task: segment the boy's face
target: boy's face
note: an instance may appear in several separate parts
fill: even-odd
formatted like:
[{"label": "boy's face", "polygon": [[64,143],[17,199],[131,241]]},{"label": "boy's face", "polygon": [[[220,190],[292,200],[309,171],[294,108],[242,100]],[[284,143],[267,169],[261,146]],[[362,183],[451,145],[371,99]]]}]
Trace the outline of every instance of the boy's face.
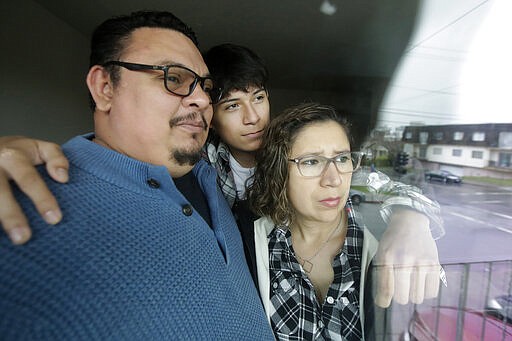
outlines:
[{"label": "boy's face", "polygon": [[220,137],[224,143],[228,145],[233,155],[241,153],[253,153],[260,147],[264,130],[268,125],[270,117],[270,106],[267,91],[263,88],[254,86],[250,86],[247,92],[238,90],[231,91],[228,95],[219,101],[214,107],[214,113],[212,122],[212,126]]}]

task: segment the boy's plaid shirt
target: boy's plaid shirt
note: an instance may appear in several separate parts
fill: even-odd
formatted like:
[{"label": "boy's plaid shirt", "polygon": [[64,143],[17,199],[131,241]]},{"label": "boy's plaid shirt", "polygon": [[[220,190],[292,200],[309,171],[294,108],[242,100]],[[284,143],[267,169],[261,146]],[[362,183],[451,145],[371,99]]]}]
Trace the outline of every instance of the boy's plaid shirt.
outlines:
[{"label": "boy's plaid shirt", "polygon": [[208,139],[202,151],[202,157],[212,165],[217,170],[217,181],[220,188],[231,207],[233,207],[237,197],[236,187],[232,171],[229,162],[230,152],[228,147],[225,143],[221,142],[218,136],[211,131],[210,131]]}]

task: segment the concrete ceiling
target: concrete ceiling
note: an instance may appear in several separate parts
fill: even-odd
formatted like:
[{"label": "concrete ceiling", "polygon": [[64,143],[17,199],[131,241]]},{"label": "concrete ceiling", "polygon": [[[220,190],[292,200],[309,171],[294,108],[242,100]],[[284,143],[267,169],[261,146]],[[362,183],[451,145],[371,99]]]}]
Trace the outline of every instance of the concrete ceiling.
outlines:
[{"label": "concrete ceiling", "polygon": [[322,0],[254,0],[250,1],[234,0],[178,0],[174,1],[154,0],[114,0],[106,1],[94,0],[80,1],[58,0],[35,0],[42,6],[77,30],[89,36],[96,25],[108,17],[142,9],[170,10],[196,30],[202,51],[218,43],[230,42],[248,46],[262,56],[268,65],[271,77],[270,82],[271,87],[294,89],[312,89],[322,91],[341,91],[359,86],[370,86],[375,81],[389,81],[412,31],[418,5],[418,0],[330,0],[338,9],[334,15],[328,16],[319,11]]}]

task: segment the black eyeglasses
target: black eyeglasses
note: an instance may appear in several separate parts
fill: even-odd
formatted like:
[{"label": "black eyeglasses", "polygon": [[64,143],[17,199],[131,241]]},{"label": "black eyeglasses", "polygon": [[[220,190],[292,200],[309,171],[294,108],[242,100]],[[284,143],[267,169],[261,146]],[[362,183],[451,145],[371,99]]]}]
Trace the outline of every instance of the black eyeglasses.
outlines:
[{"label": "black eyeglasses", "polygon": [[345,173],[351,173],[358,169],[362,158],[363,154],[359,152],[352,152],[348,153],[341,153],[332,158],[328,158],[320,155],[308,155],[293,159],[288,160],[295,163],[300,173],[303,177],[318,177],[323,175],[331,162],[334,164],[338,172],[342,174]]},{"label": "black eyeglasses", "polygon": [[179,96],[184,97],[188,96],[192,94],[198,83],[205,92],[209,95],[212,102],[219,101],[215,96],[219,96],[220,91],[214,88],[212,77],[202,77],[193,71],[183,66],[177,65],[149,65],[117,61],[108,61],[102,65],[104,66],[115,65],[120,66],[132,71],[160,70],[164,72],[164,85],[167,91]]}]

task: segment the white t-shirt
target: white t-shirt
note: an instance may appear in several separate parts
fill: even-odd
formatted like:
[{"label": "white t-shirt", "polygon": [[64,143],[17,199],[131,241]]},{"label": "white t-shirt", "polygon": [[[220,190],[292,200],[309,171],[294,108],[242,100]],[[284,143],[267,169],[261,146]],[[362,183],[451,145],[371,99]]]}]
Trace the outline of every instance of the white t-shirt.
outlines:
[{"label": "white t-shirt", "polygon": [[[234,157],[230,154],[229,158],[229,162],[234,179],[237,194],[237,198],[243,200],[245,199],[246,186],[250,186],[252,183],[252,176],[254,173],[255,167],[246,168],[241,166]],[[245,182],[250,179],[247,183]]]}]

